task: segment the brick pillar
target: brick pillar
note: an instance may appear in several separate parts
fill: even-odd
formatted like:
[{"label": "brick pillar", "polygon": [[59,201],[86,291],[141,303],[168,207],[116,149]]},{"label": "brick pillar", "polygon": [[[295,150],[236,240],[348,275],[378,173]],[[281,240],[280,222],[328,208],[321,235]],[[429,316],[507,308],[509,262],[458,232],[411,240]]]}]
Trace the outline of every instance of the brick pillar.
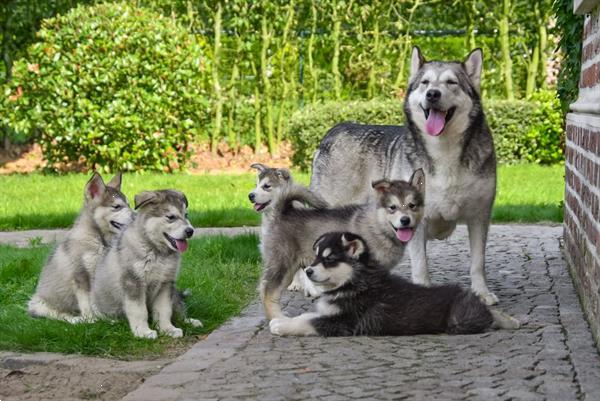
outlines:
[{"label": "brick pillar", "polygon": [[600,347],[600,218],[599,214],[600,190],[600,0],[574,0],[574,13],[579,14],[586,14],[584,22],[584,33],[582,41],[582,63],[579,88],[579,98],[570,107],[571,111],[566,117],[566,155],[564,224],[565,254],[573,280],[578,291],[596,342]]}]

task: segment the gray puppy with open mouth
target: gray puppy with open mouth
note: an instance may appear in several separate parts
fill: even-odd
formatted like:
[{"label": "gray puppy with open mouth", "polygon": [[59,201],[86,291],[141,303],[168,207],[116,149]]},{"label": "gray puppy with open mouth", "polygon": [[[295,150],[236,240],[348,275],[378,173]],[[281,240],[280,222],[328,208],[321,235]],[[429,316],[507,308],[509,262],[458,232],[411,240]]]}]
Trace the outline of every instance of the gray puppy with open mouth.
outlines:
[{"label": "gray puppy with open mouth", "polygon": [[[157,332],[149,327],[149,311],[160,332],[175,338],[183,336],[183,331],[172,324],[173,307],[181,302],[180,294],[175,290],[175,282],[180,268],[181,254],[188,249],[188,239],[193,236],[194,230],[187,217],[188,200],[183,193],[175,190],[144,191],[135,196],[135,208],[138,212],[134,221],[111,248],[98,267],[92,290],[93,305],[98,315],[105,317],[126,317],[133,333],[136,337],[152,339],[157,338]],[[201,324],[199,320],[189,319],[190,323],[196,326]]]}]

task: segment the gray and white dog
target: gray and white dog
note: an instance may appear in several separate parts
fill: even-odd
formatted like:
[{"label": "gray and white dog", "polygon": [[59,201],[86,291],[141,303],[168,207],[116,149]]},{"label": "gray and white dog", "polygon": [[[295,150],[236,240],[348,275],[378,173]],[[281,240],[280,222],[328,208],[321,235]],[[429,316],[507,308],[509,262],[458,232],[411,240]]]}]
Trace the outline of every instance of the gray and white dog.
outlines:
[{"label": "gray and white dog", "polygon": [[412,282],[428,285],[430,281],[426,257],[426,240],[447,238],[455,229],[457,222],[465,222],[468,227],[471,256],[471,289],[489,305],[497,303],[498,299],[487,287],[484,266],[485,248],[496,187],[496,161],[493,142],[482,108],[479,92],[482,66],[482,51],[478,49],[472,51],[463,62],[425,61],[419,49],[415,47],[412,54],[410,79],[404,105],[406,126],[382,126],[341,123],[332,128],[322,141],[313,159],[311,189],[333,205],[339,205],[365,201],[370,191],[370,181],[384,177],[391,180],[407,179],[414,170],[422,168],[427,176],[427,196],[424,219],[408,247],[411,260]]},{"label": "gray and white dog", "polygon": [[[305,187],[294,183],[263,189],[273,192],[266,206],[260,193],[252,192],[249,196],[257,208],[264,210],[261,228],[261,250],[263,265],[263,272],[259,290],[267,319],[284,317],[279,302],[282,291],[291,282],[294,275],[298,270],[308,265],[313,259],[313,244],[322,234],[333,231],[351,231],[359,233],[371,244],[372,253],[384,268],[391,269],[399,262],[403,255],[406,244],[410,241],[423,215],[425,190],[425,177],[422,170],[416,170],[408,181],[395,181],[379,180],[372,183],[371,195],[366,203],[335,208],[324,207],[321,199]],[[307,205],[310,207],[296,207],[295,202]],[[261,174],[268,175],[268,171],[259,172],[259,184]]]},{"label": "gray and white dog", "polygon": [[76,221],[64,240],[58,246],[48,260],[42,271],[36,290],[28,305],[28,313],[34,317],[44,317],[63,320],[73,323],[94,320],[90,300],[90,291],[97,264],[115,236],[121,232],[133,219],[133,213],[124,194],[120,191],[121,183],[121,174],[117,174],[106,186],[99,173],[94,173],[86,185],[84,192],[84,205]]},{"label": "gray and white dog", "polygon": [[[92,297],[95,313],[103,317],[126,317],[133,333],[137,337],[152,339],[157,338],[157,332],[149,327],[148,310],[161,332],[172,337],[182,337],[183,331],[172,324],[173,306],[181,304],[180,294],[174,288],[180,265],[181,255],[188,247],[187,239],[193,237],[194,229],[188,219],[187,211],[188,201],[183,193],[173,190],[144,191],[135,196],[135,208],[138,212],[135,219],[113,245],[98,266],[92,289]],[[202,324],[194,319],[190,319],[190,323],[196,326]]]}]

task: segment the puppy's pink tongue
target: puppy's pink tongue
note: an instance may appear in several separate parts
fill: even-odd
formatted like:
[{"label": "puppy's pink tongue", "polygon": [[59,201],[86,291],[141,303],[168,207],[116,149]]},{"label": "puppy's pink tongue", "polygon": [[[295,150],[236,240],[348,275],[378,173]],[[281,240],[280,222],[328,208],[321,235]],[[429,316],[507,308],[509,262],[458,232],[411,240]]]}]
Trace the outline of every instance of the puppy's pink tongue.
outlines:
[{"label": "puppy's pink tongue", "polygon": [[425,126],[427,133],[433,136],[437,136],[440,135],[444,128],[445,124],[446,112],[437,110],[430,108],[429,115],[426,121]]},{"label": "puppy's pink tongue", "polygon": [[256,203],[254,204],[254,208],[256,211],[260,211],[259,210],[262,206],[262,204]]},{"label": "puppy's pink tongue", "polygon": [[178,251],[182,253],[186,251],[188,248],[188,244],[186,240],[177,240],[177,239],[175,240]]},{"label": "puppy's pink tongue", "polygon": [[403,242],[407,242],[412,238],[413,234],[413,229],[411,228],[400,228],[396,230],[396,236],[399,241]]}]

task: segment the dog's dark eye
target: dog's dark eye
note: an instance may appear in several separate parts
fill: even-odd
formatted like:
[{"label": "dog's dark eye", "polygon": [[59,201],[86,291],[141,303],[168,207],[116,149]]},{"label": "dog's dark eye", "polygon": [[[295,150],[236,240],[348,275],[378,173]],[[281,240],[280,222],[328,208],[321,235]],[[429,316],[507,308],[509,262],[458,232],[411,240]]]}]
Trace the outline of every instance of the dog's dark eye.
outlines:
[{"label": "dog's dark eye", "polygon": [[457,81],[453,80],[448,80],[445,82],[449,85],[457,85],[458,83]]},{"label": "dog's dark eye", "polygon": [[185,213],[184,217],[185,215],[185,219],[189,219],[189,214],[187,213]]},{"label": "dog's dark eye", "polygon": [[388,210],[391,214],[392,213],[396,212],[398,208],[397,205],[392,205],[388,206]]},{"label": "dog's dark eye", "polygon": [[172,215],[168,215],[166,216],[167,220],[171,222],[175,220],[176,218],[176,216],[171,214]]},{"label": "dog's dark eye", "polygon": [[332,263],[336,261],[336,258],[333,256],[328,256],[323,259],[325,263]]},{"label": "dog's dark eye", "polygon": [[425,85],[428,85],[430,81],[428,80],[423,80],[422,79],[421,84]]},{"label": "dog's dark eye", "polygon": [[267,184],[264,184],[262,188],[265,190],[267,190],[267,191],[271,189],[271,185]]},{"label": "dog's dark eye", "polygon": [[113,210],[120,210],[123,206],[119,204],[116,204],[112,206]]},{"label": "dog's dark eye", "polygon": [[416,208],[416,204],[412,203],[409,203],[408,206],[411,210],[414,210]]}]

